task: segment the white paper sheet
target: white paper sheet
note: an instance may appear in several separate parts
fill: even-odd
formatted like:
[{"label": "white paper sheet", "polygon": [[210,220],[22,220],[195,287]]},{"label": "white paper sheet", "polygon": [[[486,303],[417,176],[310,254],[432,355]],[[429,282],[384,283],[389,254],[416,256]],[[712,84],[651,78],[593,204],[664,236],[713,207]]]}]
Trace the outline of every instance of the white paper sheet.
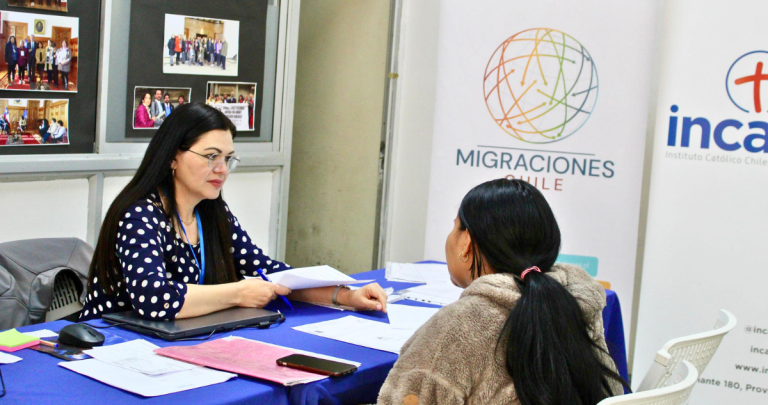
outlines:
[{"label": "white paper sheet", "polygon": [[[327,265],[325,265],[286,270],[266,275],[271,281],[293,290],[321,287],[334,286],[346,284],[358,284],[371,282],[375,280],[356,280],[341,272]],[[256,277],[247,277],[251,279]]]},{"label": "white paper sheet", "polygon": [[63,367],[101,382],[145,397],[153,397],[192,389],[224,382],[237,376],[236,374],[228,373],[196,366],[191,370],[157,376],[150,376],[123,368],[94,359],[57,363]]},{"label": "white paper sheet", "polygon": [[441,309],[439,308],[430,308],[393,304],[387,306],[387,313],[390,326],[394,329],[405,329],[414,331],[421,327],[425,323],[436,313]]},{"label": "white paper sheet", "polygon": [[464,290],[462,288],[454,286],[452,283],[439,283],[437,284],[428,284],[399,291],[397,293],[405,299],[409,299],[429,303],[443,306],[448,305],[458,300],[461,294]]},{"label": "white paper sheet", "polygon": [[50,330],[46,329],[42,329],[42,330],[33,331],[29,332],[22,332],[23,334],[36,337],[39,338],[54,337],[58,337],[58,333],[56,333]]},{"label": "white paper sheet", "polygon": [[1,352],[0,353],[0,364],[10,364],[15,363],[22,360],[22,358],[9,354]]},{"label": "white paper sheet", "polygon": [[100,361],[150,376],[154,376],[194,369],[196,366],[177,360],[155,354],[154,350],[160,347],[142,339],[137,339],[128,342],[107,346],[96,347],[89,350],[84,350],[85,353]]},{"label": "white paper sheet", "polygon": [[339,319],[294,327],[293,329],[327,338],[370,348],[399,354],[401,347],[413,334],[415,330],[393,329],[389,324],[361,318],[350,315]]},{"label": "white paper sheet", "polygon": [[429,284],[450,282],[450,277],[446,264],[426,263],[402,263],[388,262],[385,272],[386,279],[390,281],[395,281],[417,283],[424,283]]}]

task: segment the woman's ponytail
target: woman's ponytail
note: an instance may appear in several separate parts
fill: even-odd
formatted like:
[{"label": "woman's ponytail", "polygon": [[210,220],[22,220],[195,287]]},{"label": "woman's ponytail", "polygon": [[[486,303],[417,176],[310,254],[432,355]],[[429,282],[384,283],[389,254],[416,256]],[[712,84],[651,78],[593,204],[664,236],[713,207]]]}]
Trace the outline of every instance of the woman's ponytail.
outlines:
[{"label": "woman's ponytail", "polygon": [[522,281],[517,281],[521,296],[511,310],[499,339],[505,345],[506,369],[513,380],[520,404],[576,404],[591,405],[613,395],[608,380],[623,381],[617,373],[605,365],[598,355],[601,349],[589,335],[583,311],[574,297],[565,287],[545,273],[530,272]]}]

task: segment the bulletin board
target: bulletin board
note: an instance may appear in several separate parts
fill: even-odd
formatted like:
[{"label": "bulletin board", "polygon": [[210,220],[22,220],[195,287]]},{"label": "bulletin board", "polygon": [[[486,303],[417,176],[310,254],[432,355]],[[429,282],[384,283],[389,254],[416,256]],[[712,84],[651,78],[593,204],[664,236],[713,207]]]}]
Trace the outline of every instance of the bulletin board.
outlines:
[{"label": "bulletin board", "polygon": [[[265,126],[272,128],[271,115],[261,113],[267,104],[270,112],[274,102],[274,77],[270,83],[269,76],[274,74],[275,59],[268,56],[268,32],[278,27],[268,27],[268,0],[220,0],[212,2],[177,0],[159,2],[154,0],[132,0],[130,8],[130,21],[140,21],[141,25],[131,24],[129,43],[124,125],[126,141],[147,141],[156,133],[156,128],[137,128],[135,117],[143,91],[153,94],[158,88],[163,97],[167,92],[171,97],[172,104],[176,104],[181,89],[189,89],[190,101],[204,103],[208,97],[208,83],[239,83],[239,87],[251,83],[255,84],[252,130],[238,130],[237,141],[272,142],[271,131],[262,131]],[[184,64],[184,58],[176,58],[183,64],[171,68],[168,43],[172,36],[178,34],[193,38],[217,39],[221,33],[212,28],[223,24],[228,31],[227,69],[214,68],[208,59],[200,66],[196,62]],[[172,30],[168,29],[170,18],[186,17],[186,25]],[[234,39],[230,25],[235,21],[238,26],[238,37]],[[269,120],[268,125],[262,125],[263,116]],[[232,72],[232,65],[236,65],[236,70]],[[226,85],[227,90],[234,85]]]},{"label": "bulletin board", "polygon": [[[51,104],[67,99],[68,106],[67,129],[68,144],[36,144],[0,145],[0,155],[37,155],[94,153],[94,148],[97,120],[97,95],[98,97],[101,1],[69,1],[67,12],[50,10],[8,6],[7,1],[1,1],[0,12],[32,14],[29,19],[35,21],[26,28],[27,36],[35,33],[35,26],[46,30],[57,29],[56,23],[52,21],[58,17],[78,18],[78,31],[76,43],[71,44],[73,68],[77,75],[76,92],[9,89],[5,58],[0,63],[0,99],[9,99],[13,102],[26,99],[51,100]],[[9,22],[6,18],[0,25],[0,40],[4,45],[9,39]],[[38,38],[46,38],[53,35],[37,34]],[[37,126],[37,122],[26,123]]]}]

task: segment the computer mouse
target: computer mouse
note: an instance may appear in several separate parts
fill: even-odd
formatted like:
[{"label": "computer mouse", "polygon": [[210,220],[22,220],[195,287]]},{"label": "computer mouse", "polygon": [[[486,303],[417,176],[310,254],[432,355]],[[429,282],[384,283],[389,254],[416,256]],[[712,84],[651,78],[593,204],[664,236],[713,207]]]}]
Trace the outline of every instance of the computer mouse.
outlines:
[{"label": "computer mouse", "polygon": [[86,324],[75,323],[64,327],[59,331],[58,342],[67,345],[85,348],[90,348],[103,345],[105,339],[104,335]]}]

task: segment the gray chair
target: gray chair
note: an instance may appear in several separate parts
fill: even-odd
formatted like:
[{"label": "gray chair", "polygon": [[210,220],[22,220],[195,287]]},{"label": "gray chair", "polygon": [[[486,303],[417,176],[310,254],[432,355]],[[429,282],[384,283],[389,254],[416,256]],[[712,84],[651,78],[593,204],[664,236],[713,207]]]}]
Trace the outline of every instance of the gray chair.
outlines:
[{"label": "gray chair", "polygon": [[76,238],[51,238],[49,239],[34,239],[0,243],[0,309],[0,330],[59,319],[78,312],[86,293],[87,277],[94,249],[86,243]]}]

